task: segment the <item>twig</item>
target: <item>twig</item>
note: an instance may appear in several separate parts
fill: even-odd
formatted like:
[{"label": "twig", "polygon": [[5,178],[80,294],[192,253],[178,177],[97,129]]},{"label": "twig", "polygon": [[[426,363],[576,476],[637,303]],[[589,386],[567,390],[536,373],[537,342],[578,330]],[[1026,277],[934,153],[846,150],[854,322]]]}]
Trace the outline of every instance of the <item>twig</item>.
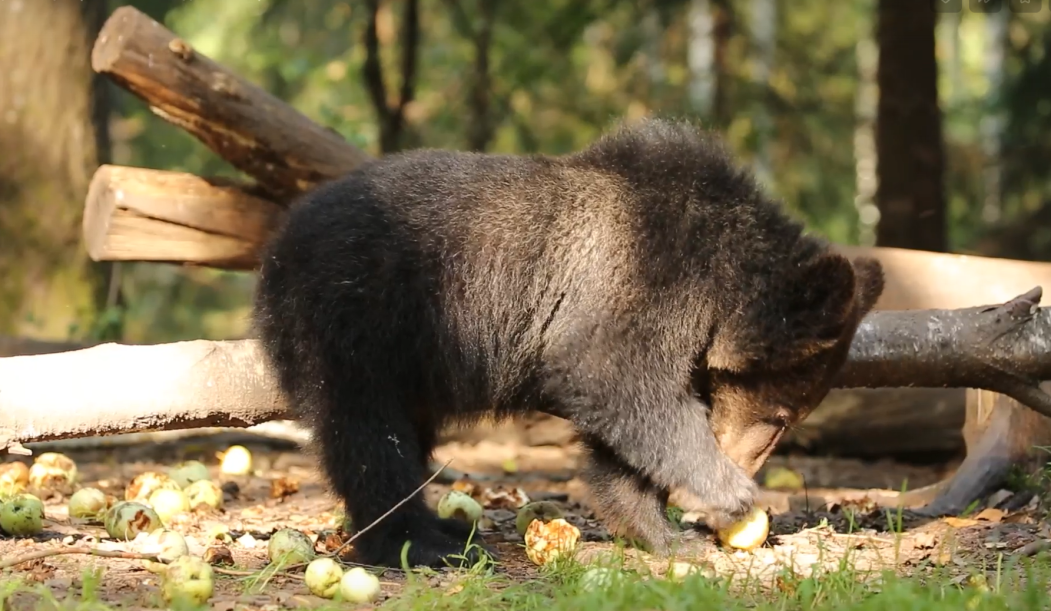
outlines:
[{"label": "twig", "polygon": [[387,517],[411,499],[425,487],[437,478],[437,477],[453,460],[449,459],[425,481],[416,489],[367,526],[357,532],[331,554],[336,557],[340,552],[355,541],[359,537],[381,521]]},{"label": "twig", "polygon": [[1047,540],[1036,540],[1025,545],[1017,549],[1014,553],[1014,555],[1025,557],[1030,557],[1051,549],[1051,541]]},{"label": "twig", "polygon": [[135,560],[142,560],[159,561],[156,554],[147,554],[114,550],[107,550],[85,547],[71,547],[67,548],[59,548],[37,551],[6,560],[0,562],[0,570],[10,568],[28,562],[53,556],[76,554],[90,555],[102,557]]},{"label": "twig", "polygon": [[213,566],[213,571],[218,574],[235,577],[250,577],[255,575],[260,571],[252,571],[229,569]]}]

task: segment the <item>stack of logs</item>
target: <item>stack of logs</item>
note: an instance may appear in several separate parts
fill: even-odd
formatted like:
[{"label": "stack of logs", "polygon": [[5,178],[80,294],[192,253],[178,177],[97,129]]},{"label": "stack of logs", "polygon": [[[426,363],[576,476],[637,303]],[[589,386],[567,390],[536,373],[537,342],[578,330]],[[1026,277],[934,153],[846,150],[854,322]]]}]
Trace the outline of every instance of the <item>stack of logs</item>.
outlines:
[{"label": "stack of logs", "polygon": [[[1051,312],[1038,309],[1039,291],[1011,300],[1035,285],[1051,284],[1051,265],[892,249],[840,247],[846,254],[875,256],[883,262],[889,280],[865,339],[856,339],[849,369],[836,390],[789,441],[831,451],[846,449],[872,454],[956,449],[961,443],[966,401],[968,460],[934,505],[947,512],[987,491],[1010,465],[1027,456],[1032,443],[1051,443],[1049,419],[1013,400],[1051,414],[1035,383],[1051,376],[1046,349],[1026,340],[1028,334],[1051,338]],[[370,156],[273,96],[192,49],[189,44],[135,8],[116,9],[99,34],[92,55],[92,67],[148,103],[152,111],[200,140],[254,182],[210,179],[178,172],[107,165],[97,170],[87,195],[83,226],[85,245],[95,261],[146,261],[248,271],[258,268],[260,248],[298,195],[324,181],[347,174]],[[0,358],[0,442],[17,449],[20,442],[122,432],[207,426],[247,426],[283,416],[284,406],[260,363],[254,343],[193,341],[156,346],[102,346],[57,354]],[[519,431],[537,442],[565,442],[569,429],[558,420],[538,416]],[[988,352],[1006,334],[1016,339],[1005,355]],[[63,391],[50,391],[41,373],[62,379]],[[901,357],[913,341],[926,341],[929,347]],[[946,326],[930,330],[950,319],[960,322],[955,332]],[[905,333],[897,347],[886,330]],[[1012,396],[968,389],[963,387],[990,388]],[[48,427],[36,413],[62,425]],[[69,404],[70,389],[76,389],[77,402]],[[968,353],[943,354],[951,346]],[[1006,303],[985,310],[973,306]]]}]

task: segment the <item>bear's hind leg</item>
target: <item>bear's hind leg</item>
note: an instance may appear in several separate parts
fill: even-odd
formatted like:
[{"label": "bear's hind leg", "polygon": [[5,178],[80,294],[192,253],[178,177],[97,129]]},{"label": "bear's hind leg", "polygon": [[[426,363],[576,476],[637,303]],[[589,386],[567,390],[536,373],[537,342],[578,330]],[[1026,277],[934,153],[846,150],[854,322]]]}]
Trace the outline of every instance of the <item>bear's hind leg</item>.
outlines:
[{"label": "bear's hind leg", "polygon": [[[432,459],[434,450],[437,444],[439,425],[422,411],[416,417],[417,438],[419,442],[422,468],[424,473],[424,480],[434,475]],[[475,526],[458,519],[446,519],[438,518],[436,523],[439,530],[450,536],[459,540],[469,541],[470,545],[482,548],[486,554],[495,559],[496,555],[492,548],[485,545]]]},{"label": "bear's hind leg", "polygon": [[[422,468],[424,453],[409,417],[395,392],[386,397],[371,393],[352,393],[351,380],[332,380],[326,385],[329,395],[315,398],[311,411],[324,416],[316,419],[315,435],[321,449],[323,468],[334,490],[343,501],[358,533],[353,545],[358,562],[400,568],[402,547],[409,541],[407,559],[410,566],[429,566],[437,568],[462,563],[461,555],[466,556],[466,564],[473,564],[480,558],[477,549],[468,549],[467,536],[450,528],[426,506],[421,492],[413,494],[425,479]],[[390,514],[380,518],[405,498],[409,498]]]}]

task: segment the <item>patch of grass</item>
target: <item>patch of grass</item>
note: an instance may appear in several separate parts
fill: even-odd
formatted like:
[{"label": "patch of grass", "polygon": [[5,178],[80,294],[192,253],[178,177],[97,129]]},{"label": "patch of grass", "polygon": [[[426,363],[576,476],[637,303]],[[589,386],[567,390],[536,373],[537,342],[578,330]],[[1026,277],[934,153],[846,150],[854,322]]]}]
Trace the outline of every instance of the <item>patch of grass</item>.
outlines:
[{"label": "patch of grass", "polygon": [[[970,574],[954,575],[947,570],[920,566],[913,577],[900,577],[890,572],[870,573],[856,570],[846,556],[836,570],[817,572],[805,578],[786,569],[764,582],[748,575],[714,578],[696,574],[680,578],[660,577],[625,564],[615,553],[606,564],[585,566],[570,558],[541,569],[541,579],[519,582],[483,561],[468,570],[452,573],[419,570],[408,573],[405,586],[379,608],[400,611],[483,609],[490,611],[601,611],[625,609],[678,611],[715,609],[729,611],[986,611],[1033,611],[1051,609],[1051,564],[1046,556],[999,563],[991,567],[973,567]],[[81,611],[110,611],[121,607],[118,601],[100,601],[97,592],[101,571],[85,571],[81,587],[54,593],[42,584],[28,584],[16,574],[0,580],[0,608],[67,609]],[[333,601],[312,608],[321,611],[348,608],[345,603]],[[607,570],[608,582],[595,583],[596,571]]]},{"label": "patch of grass", "polygon": [[1045,559],[1020,562],[1011,569],[1002,569],[987,579],[982,572],[952,579],[946,574],[931,573],[922,577],[900,577],[888,572],[871,575],[856,571],[845,561],[838,570],[802,577],[785,570],[766,587],[746,577],[727,579],[693,575],[680,579],[668,579],[614,566],[616,578],[602,585],[588,588],[587,568],[571,561],[543,572],[543,579],[522,583],[491,571],[477,571],[440,586],[419,578],[411,579],[401,593],[380,608],[407,611],[477,608],[495,611],[602,611],[614,609],[655,609],[670,610],[717,609],[731,611],[785,611],[896,610],[929,611],[1035,610],[1051,608],[1048,589],[1051,584],[1051,571]]}]

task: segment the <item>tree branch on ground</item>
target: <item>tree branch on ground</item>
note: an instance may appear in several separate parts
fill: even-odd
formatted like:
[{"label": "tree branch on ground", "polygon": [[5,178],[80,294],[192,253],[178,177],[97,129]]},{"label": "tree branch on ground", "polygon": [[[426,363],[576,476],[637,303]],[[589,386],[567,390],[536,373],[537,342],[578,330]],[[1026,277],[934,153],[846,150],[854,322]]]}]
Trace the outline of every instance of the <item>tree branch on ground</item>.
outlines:
[{"label": "tree branch on ground", "polygon": [[837,387],[908,387],[913,386],[982,388],[1006,395],[1046,416],[1051,417],[1051,397],[1040,388],[1040,382],[1051,379],[1051,309],[1038,307],[1043,291],[1038,287],[1001,305],[937,311],[875,311],[865,318],[859,327],[851,348],[849,360],[837,380]]},{"label": "tree branch on ground", "polygon": [[[254,340],[222,341],[199,340],[152,346],[103,345],[63,353],[0,358],[0,446],[81,436],[218,426],[244,427],[286,417],[286,407]],[[1041,292],[1036,289],[1003,305],[959,310],[875,312],[863,322],[852,346],[848,362],[837,382],[837,387],[948,386],[972,388],[990,386],[1015,392],[1033,409],[1049,414],[1047,397],[1035,386],[1025,392],[1016,392],[1033,380],[1051,377],[1051,309],[1035,308]]]}]

